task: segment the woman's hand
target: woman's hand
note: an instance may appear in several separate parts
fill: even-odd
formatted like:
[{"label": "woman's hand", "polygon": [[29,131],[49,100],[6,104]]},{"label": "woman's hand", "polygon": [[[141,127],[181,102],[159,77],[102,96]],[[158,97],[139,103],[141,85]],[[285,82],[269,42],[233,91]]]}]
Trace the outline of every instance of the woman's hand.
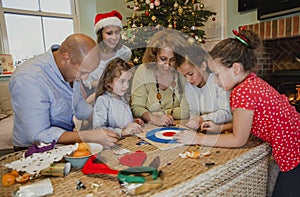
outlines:
[{"label": "woman's hand", "polygon": [[152,123],[157,126],[170,126],[175,124],[175,122],[173,116],[168,114],[158,115],[151,114],[151,123]]},{"label": "woman's hand", "polygon": [[130,123],[127,127],[122,130],[122,136],[127,136],[142,132],[143,132],[141,125],[140,125],[136,123]]},{"label": "woman's hand", "polygon": [[200,144],[200,139],[202,134],[197,134],[197,132],[190,130],[185,130],[183,131],[178,133],[174,135],[174,139],[179,143],[190,145]]}]

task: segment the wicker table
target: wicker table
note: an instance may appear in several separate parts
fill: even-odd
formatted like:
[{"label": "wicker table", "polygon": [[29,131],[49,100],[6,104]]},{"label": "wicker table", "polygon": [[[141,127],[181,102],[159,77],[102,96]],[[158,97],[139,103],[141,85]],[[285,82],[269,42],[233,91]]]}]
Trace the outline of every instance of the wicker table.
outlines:
[{"label": "wicker table", "polygon": [[[163,184],[161,188],[142,196],[242,196],[266,196],[268,169],[268,161],[270,154],[270,147],[266,144],[254,138],[250,138],[245,146],[241,148],[230,149],[226,148],[214,148],[194,146],[183,146],[164,151],[158,149],[151,145],[136,145],[140,140],[138,137],[134,136],[119,141],[117,145],[112,149],[127,149],[133,152],[137,150],[141,150],[147,153],[147,158],[144,164],[146,166],[159,154],[161,162],[159,169],[163,172],[161,177]],[[79,170],[72,169],[70,173],[65,177],[50,177],[54,190],[53,196],[85,196],[88,194],[93,194],[93,196],[128,196],[121,188],[115,175],[85,175]],[[118,158],[113,150],[105,150],[101,152],[100,159],[112,168],[120,170],[126,168],[118,162]],[[184,159],[179,157],[179,153],[183,153],[187,150],[204,150],[210,149],[211,156],[195,159],[190,158]],[[11,170],[3,166],[17,159],[22,156],[22,152],[16,152],[0,158],[1,166],[1,176]],[[20,184],[15,184],[9,187],[3,187],[1,183],[0,192],[0,196],[11,196],[13,191],[18,190]],[[86,189],[76,190],[76,182],[79,180],[86,185]],[[44,179],[44,176],[39,176],[29,182],[31,183]],[[91,187],[92,182],[102,186],[97,190]],[[216,164],[208,167],[204,164],[208,162]]]}]

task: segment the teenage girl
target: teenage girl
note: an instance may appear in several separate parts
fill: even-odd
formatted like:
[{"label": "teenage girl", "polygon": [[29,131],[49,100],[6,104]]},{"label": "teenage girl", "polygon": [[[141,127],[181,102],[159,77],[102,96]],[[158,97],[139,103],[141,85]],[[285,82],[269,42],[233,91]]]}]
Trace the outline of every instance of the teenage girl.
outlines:
[{"label": "teenage girl", "polygon": [[[100,52],[100,56],[101,60],[99,66],[91,73],[89,75],[87,79],[83,80],[84,88],[85,86],[86,98],[94,92],[96,87],[99,79],[103,71],[109,62],[113,59],[118,57],[128,62],[130,59],[132,53],[130,49],[122,43],[121,31],[123,27],[122,22],[122,16],[117,10],[113,10],[110,12],[104,13],[100,13],[95,16],[94,27],[94,31],[97,37],[97,41]],[[94,99],[94,97],[91,98]]]},{"label": "teenage girl", "polygon": [[[231,90],[230,100],[230,104],[233,114],[232,133],[217,135],[211,135],[197,134],[193,131],[187,130],[180,133],[175,136],[178,142],[186,144],[199,144],[207,146],[226,147],[239,147],[244,145],[247,141],[250,133],[267,142],[271,145],[273,157],[279,166],[280,170],[272,196],[299,196],[300,188],[300,115],[290,103],[285,95],[281,95],[271,86],[251,71],[257,65],[257,61],[254,50],[260,46],[261,42],[256,34],[247,30],[241,30],[240,32],[234,31],[236,38],[229,38],[220,42],[214,47],[210,53],[216,64],[213,66],[212,70],[215,75],[215,82],[225,90]],[[208,127],[211,125],[216,126],[214,123],[210,122],[204,127]]]},{"label": "teenage girl", "polygon": [[125,94],[129,86],[129,82],[133,75],[130,69],[130,65],[120,58],[115,58],[108,64],[99,80],[96,90],[96,100],[94,108],[93,119],[93,128],[95,129],[104,128],[112,130],[117,133],[121,136],[126,136],[134,134],[142,131],[141,125],[145,123],[140,119],[134,120],[131,111],[129,104],[125,98]]}]

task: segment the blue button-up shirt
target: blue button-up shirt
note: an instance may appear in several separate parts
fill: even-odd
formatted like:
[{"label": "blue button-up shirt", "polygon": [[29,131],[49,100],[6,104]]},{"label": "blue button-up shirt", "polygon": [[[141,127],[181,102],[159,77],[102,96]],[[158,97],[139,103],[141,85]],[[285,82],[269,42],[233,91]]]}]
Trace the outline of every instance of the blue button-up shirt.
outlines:
[{"label": "blue button-up shirt", "polygon": [[78,119],[88,118],[92,113],[93,107],[86,103],[80,91],[80,83],[75,81],[72,88],[69,83],[70,82],[65,81],[56,64],[52,52],[52,50],[58,49],[59,45],[53,45],[49,51],[30,59],[22,64],[14,73],[11,78],[9,86],[14,113],[13,144],[20,147],[29,146],[33,143],[41,142],[46,143],[50,143],[54,140],[57,141],[64,131],[72,131],[74,128],[73,116],[75,115]]}]

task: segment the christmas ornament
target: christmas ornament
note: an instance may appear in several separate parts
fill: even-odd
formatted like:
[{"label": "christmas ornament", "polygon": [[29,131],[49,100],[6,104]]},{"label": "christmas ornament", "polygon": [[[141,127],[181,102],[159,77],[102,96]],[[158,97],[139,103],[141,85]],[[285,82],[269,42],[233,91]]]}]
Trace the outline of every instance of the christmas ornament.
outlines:
[{"label": "christmas ornament", "polygon": [[139,6],[139,2],[137,0],[136,2],[135,0],[134,5],[138,7]]},{"label": "christmas ornament", "polygon": [[183,13],[183,8],[181,7],[178,8],[178,13],[181,14]]},{"label": "christmas ornament", "polygon": [[175,7],[173,8],[178,8],[179,4],[176,2],[178,1],[176,1],[173,6]]},{"label": "christmas ornament", "polygon": [[154,7],[154,3],[150,3],[150,9],[153,9]]},{"label": "christmas ornament", "polygon": [[137,27],[135,23],[133,23],[132,26],[132,28],[136,28]]},{"label": "christmas ornament", "polygon": [[154,15],[152,15],[151,20],[154,21],[156,20],[156,16]]},{"label": "christmas ornament", "polygon": [[198,42],[201,44],[205,44],[205,39],[204,41],[201,37],[199,40],[198,38]]},{"label": "christmas ornament", "polygon": [[154,3],[155,6],[159,6],[160,4],[160,0],[155,0]]},{"label": "christmas ornament", "polygon": [[188,43],[190,44],[194,44],[195,42],[195,41],[192,37],[188,37],[187,40]]},{"label": "christmas ornament", "polygon": [[135,64],[138,64],[139,63],[139,59],[140,58],[136,57],[133,59],[133,63]]}]

